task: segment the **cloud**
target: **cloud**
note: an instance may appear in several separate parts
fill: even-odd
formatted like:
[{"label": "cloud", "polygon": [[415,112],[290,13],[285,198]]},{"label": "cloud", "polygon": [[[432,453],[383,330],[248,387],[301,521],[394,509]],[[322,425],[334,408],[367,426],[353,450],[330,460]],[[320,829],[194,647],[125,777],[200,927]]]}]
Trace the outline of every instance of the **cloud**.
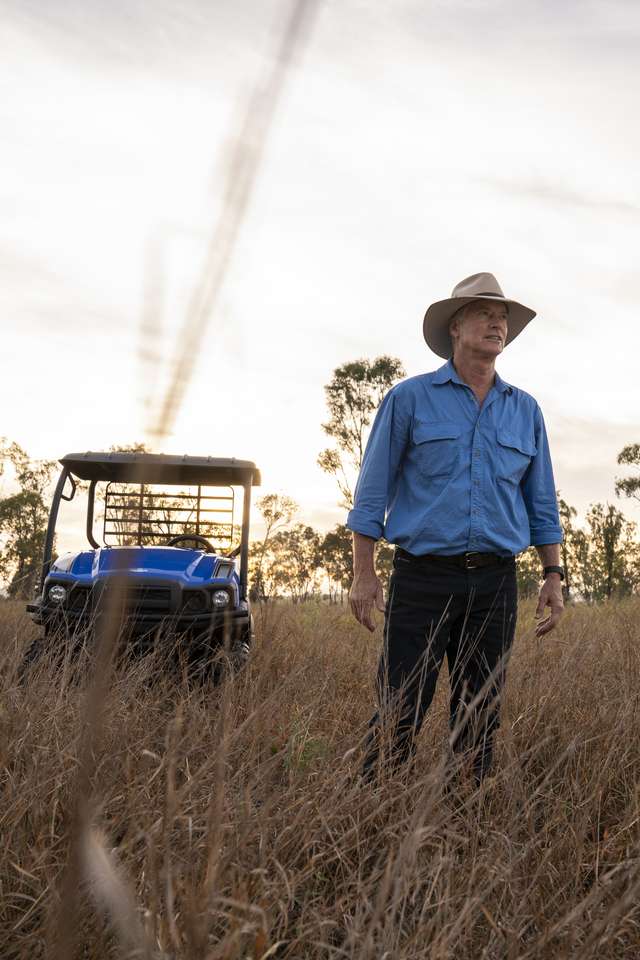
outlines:
[{"label": "cloud", "polygon": [[565,205],[601,212],[628,215],[636,218],[640,213],[640,204],[612,197],[599,196],[593,192],[580,192],[563,183],[542,179],[533,179],[513,180],[485,177],[476,177],[476,182],[490,187],[500,192],[522,196],[547,203],[552,206]]},{"label": "cloud", "polygon": [[268,15],[255,17],[255,6],[248,0],[216,0],[215,4],[203,0],[154,0],[152,11],[146,0],[129,0],[123,3],[106,3],[102,0],[61,0],[55,3],[44,3],[39,0],[3,0],[3,31],[28,40],[34,46],[56,53],[82,71],[101,71],[157,75],[164,71],[185,80],[206,76],[222,78],[239,55],[246,59],[257,56],[273,23]]},{"label": "cloud", "polygon": [[402,5],[396,4],[388,16],[389,21],[398,17],[415,31],[430,32],[436,42],[447,41],[458,49],[475,51],[484,56],[494,55],[500,59],[519,50],[542,45],[548,50],[561,47],[565,56],[570,56],[578,49],[597,49],[600,56],[623,52],[634,53],[640,34],[640,11],[635,0],[565,0],[560,5],[554,0],[519,0],[518,4],[509,0],[444,0],[428,3],[413,0]]},{"label": "cloud", "polygon": [[625,476],[630,472],[628,468],[618,466],[616,459],[618,454],[625,445],[640,439],[636,425],[617,421],[609,415],[601,420],[576,417],[566,417],[556,413],[548,430],[556,482],[564,499],[577,508],[583,517],[589,504],[596,501],[612,502],[631,519],[640,523],[640,504],[636,501],[616,497],[614,486],[616,477]]}]

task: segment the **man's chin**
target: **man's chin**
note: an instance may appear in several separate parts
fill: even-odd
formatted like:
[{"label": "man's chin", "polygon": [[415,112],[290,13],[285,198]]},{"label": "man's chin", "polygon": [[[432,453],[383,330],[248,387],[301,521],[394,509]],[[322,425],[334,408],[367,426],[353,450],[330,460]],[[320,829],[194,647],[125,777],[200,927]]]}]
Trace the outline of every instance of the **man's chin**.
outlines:
[{"label": "man's chin", "polygon": [[477,355],[485,359],[495,358],[501,354],[504,348],[502,344],[485,341],[477,349]]}]

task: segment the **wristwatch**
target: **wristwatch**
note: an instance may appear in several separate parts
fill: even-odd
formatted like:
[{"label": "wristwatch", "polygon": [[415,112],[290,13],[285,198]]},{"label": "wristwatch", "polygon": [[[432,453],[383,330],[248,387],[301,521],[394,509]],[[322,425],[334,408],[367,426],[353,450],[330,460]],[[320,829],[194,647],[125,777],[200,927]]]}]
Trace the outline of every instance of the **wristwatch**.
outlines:
[{"label": "wristwatch", "polygon": [[547,575],[551,573],[558,573],[562,581],[565,579],[563,567],[559,566],[552,565],[550,566],[545,566],[543,570],[543,576],[546,578]]}]

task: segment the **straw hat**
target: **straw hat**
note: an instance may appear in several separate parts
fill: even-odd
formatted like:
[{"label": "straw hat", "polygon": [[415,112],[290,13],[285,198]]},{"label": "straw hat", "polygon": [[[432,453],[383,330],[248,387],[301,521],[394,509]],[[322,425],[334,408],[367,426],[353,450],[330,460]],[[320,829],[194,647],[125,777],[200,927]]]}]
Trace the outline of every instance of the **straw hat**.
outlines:
[{"label": "straw hat", "polygon": [[449,359],[452,354],[452,346],[448,330],[449,324],[455,312],[468,303],[479,300],[486,299],[503,302],[508,307],[508,329],[505,346],[518,336],[536,313],[518,302],[505,297],[494,275],[490,273],[479,273],[466,278],[454,287],[451,297],[431,304],[424,315],[423,332],[425,340],[432,351],[444,359]]}]

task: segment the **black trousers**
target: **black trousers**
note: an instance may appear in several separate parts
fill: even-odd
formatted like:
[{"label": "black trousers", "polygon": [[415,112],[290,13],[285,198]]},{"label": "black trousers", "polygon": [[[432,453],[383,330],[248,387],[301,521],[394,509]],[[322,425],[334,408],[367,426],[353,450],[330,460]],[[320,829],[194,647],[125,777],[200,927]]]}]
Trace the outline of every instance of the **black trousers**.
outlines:
[{"label": "black trousers", "polygon": [[384,640],[377,676],[378,709],[370,721],[363,770],[364,779],[372,779],[380,762],[395,767],[410,759],[415,751],[415,739],[432,701],[441,664],[446,654],[450,678],[449,743],[455,753],[467,752],[476,781],[480,781],[491,767],[494,736],[499,724],[500,698],[516,626],[517,596],[515,558],[480,568],[467,570],[452,563],[413,557],[396,549],[385,611]]}]

